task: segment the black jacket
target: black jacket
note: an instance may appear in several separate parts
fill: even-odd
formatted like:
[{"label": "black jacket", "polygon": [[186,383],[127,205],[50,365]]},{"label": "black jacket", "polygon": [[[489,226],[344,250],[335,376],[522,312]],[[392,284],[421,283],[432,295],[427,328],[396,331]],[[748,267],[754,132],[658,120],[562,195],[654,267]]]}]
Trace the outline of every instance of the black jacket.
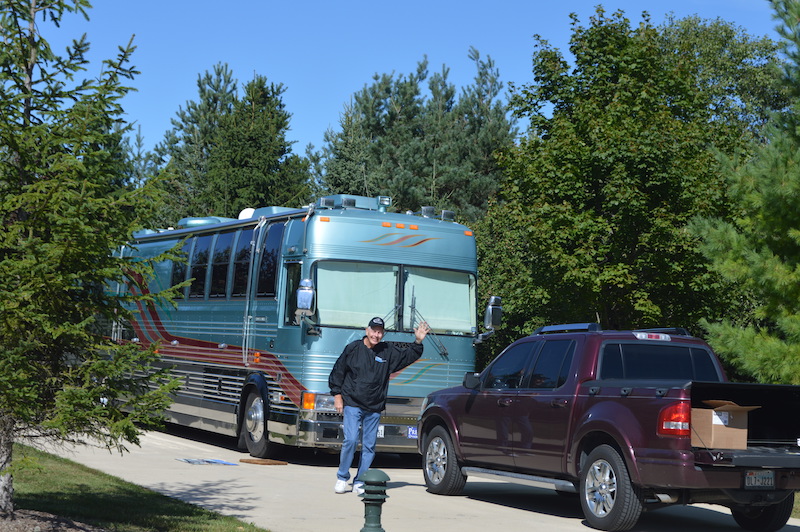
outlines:
[{"label": "black jacket", "polygon": [[390,375],[404,368],[419,359],[423,351],[423,345],[415,342],[410,343],[396,342],[379,342],[372,350],[366,346],[362,338],[347,345],[334,365],[329,378],[331,395],[341,394],[345,405],[359,407],[371,412],[381,412],[385,406]]}]

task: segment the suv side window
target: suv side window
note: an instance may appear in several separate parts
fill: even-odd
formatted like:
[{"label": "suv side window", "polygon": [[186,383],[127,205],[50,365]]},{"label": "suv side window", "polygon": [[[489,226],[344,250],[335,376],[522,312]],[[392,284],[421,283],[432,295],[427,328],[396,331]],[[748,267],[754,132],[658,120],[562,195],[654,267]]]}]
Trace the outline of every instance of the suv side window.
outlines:
[{"label": "suv side window", "polygon": [[575,343],[573,340],[553,340],[545,342],[537,358],[529,380],[528,387],[533,388],[543,388],[554,389],[560,387],[566,382],[574,353]]},{"label": "suv side window", "polygon": [[524,342],[511,346],[496,359],[486,371],[486,375],[484,381],[484,388],[493,389],[515,389],[520,388],[533,348],[538,342]]}]

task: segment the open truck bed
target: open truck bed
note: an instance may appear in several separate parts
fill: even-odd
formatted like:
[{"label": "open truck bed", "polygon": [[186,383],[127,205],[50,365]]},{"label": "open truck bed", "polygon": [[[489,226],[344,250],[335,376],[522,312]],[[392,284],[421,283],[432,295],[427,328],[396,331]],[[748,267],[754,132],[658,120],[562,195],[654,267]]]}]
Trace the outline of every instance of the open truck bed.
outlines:
[{"label": "open truck bed", "polygon": [[741,406],[758,406],[747,413],[747,449],[719,449],[695,448],[695,458],[699,464],[747,467],[800,469],[800,387],[787,385],[774,385],[722,382],[689,382],[685,387],[690,395],[692,408],[707,408],[707,401],[729,401]]}]

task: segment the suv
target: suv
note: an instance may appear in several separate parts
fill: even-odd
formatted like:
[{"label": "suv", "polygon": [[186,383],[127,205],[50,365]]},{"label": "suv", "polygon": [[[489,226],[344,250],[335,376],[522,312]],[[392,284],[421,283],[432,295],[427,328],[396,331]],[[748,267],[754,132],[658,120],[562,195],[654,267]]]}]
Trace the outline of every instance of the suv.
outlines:
[{"label": "suv", "polygon": [[[791,514],[795,490],[800,488],[800,420],[784,414],[800,408],[800,386],[729,384],[716,356],[707,344],[682,329],[656,329],[625,331],[603,331],[597,323],[547,326],[511,344],[480,373],[467,373],[461,386],[432,392],[424,401],[418,423],[418,443],[426,485],[432,494],[459,494],[469,476],[480,476],[553,488],[562,493],[577,493],[589,525],[604,530],[626,530],[634,526],[644,508],[701,502],[728,505],[738,525],[748,530],[768,531],[781,529]],[[714,448],[693,438],[692,412],[720,402],[750,407],[746,444],[732,448]]]}]

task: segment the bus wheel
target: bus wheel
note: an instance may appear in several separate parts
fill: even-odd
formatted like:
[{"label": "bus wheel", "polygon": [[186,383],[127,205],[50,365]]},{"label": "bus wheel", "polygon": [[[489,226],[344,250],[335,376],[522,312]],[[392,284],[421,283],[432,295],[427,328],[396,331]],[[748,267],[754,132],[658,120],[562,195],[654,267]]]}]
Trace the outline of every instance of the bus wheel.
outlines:
[{"label": "bus wheel", "polygon": [[243,431],[245,438],[247,449],[251,456],[262,458],[267,458],[269,453],[269,444],[266,426],[268,408],[260,392],[256,389],[251,389],[247,398],[243,423]]}]

